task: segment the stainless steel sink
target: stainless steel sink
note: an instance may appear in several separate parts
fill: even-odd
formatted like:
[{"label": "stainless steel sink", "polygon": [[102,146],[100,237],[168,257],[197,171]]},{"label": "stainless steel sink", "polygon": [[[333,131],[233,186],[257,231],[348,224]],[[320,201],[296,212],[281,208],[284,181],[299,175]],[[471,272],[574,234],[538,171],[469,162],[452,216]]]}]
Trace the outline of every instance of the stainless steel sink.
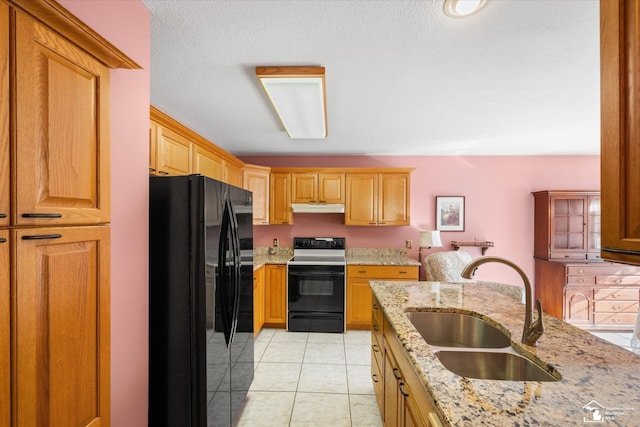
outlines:
[{"label": "stainless steel sink", "polygon": [[505,348],[511,345],[510,337],[492,325],[481,319],[464,313],[459,313],[424,311],[407,311],[406,315],[428,344],[439,347],[491,348]]},{"label": "stainless steel sink", "polygon": [[511,352],[493,351],[450,351],[445,350],[436,352],[436,356],[447,369],[458,375],[470,378],[494,380],[529,381],[558,381],[562,378],[558,372],[553,375],[532,361],[520,355]]}]

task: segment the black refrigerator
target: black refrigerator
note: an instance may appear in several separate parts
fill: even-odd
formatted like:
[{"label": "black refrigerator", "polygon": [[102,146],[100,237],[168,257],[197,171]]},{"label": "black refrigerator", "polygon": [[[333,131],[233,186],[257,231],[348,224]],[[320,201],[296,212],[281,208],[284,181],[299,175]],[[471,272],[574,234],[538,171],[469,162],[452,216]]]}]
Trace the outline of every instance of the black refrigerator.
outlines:
[{"label": "black refrigerator", "polygon": [[171,177],[150,177],[149,262],[149,426],[193,427],[231,426],[238,415],[254,376],[253,307],[253,271],[252,192],[199,175]]}]

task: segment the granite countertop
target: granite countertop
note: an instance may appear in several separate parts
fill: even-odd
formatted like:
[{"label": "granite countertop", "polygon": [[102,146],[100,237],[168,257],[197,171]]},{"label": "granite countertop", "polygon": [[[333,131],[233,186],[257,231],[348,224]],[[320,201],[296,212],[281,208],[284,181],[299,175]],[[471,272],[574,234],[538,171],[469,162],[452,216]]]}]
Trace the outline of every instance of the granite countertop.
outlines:
[{"label": "granite countertop", "polygon": [[[407,257],[405,250],[399,249],[378,249],[357,248],[346,250],[346,261],[347,265],[360,265],[405,266],[420,266],[419,262],[413,259]],[[259,247],[254,249],[253,255],[254,271],[266,264],[286,264],[293,256],[293,249],[288,247],[278,248]]]},{"label": "granite countertop", "polygon": [[[548,315],[544,314],[546,330],[535,348],[521,343],[525,306],[506,296],[475,283],[453,284],[430,282],[408,282],[372,281],[371,286],[415,370],[434,399],[437,411],[444,425],[459,426],[525,426],[529,425],[554,426],[584,425],[591,415],[582,407],[600,405],[605,422],[621,426],[637,426],[640,419],[640,356]],[[512,345],[517,351],[558,372],[563,378],[557,382],[535,382],[484,380],[461,377],[446,369],[404,314],[405,309],[452,311],[471,313],[511,333]]]}]

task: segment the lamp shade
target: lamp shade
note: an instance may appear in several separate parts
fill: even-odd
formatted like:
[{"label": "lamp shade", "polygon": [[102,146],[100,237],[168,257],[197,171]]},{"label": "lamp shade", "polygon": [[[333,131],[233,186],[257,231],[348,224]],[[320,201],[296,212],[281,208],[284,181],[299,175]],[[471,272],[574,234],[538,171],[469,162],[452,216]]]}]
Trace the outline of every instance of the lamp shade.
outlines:
[{"label": "lamp shade", "polygon": [[432,230],[428,231],[420,231],[419,246],[422,247],[443,247],[440,236],[440,231],[436,230]]}]

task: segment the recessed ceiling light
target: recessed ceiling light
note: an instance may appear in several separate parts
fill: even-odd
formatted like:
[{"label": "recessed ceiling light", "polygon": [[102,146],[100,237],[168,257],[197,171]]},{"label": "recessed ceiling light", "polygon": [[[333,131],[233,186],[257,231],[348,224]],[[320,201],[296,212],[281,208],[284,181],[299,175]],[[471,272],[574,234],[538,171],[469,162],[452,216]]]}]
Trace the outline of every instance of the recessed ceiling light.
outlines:
[{"label": "recessed ceiling light", "polygon": [[445,0],[444,5],[444,10],[445,14],[451,17],[456,18],[468,16],[476,12],[482,8],[485,4],[487,0]]}]

